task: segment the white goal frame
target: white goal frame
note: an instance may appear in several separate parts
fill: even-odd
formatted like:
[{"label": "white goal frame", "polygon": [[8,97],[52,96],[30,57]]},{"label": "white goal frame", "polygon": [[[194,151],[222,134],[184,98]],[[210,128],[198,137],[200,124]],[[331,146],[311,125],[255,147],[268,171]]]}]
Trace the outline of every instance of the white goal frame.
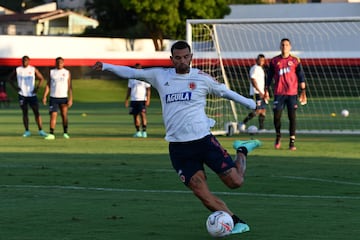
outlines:
[{"label": "white goal frame", "polygon": [[[257,55],[261,51],[235,52],[222,52],[218,42],[217,24],[261,24],[272,23],[276,24],[301,23],[319,23],[360,22],[360,17],[338,17],[334,18],[300,18],[296,19],[292,18],[269,18],[253,19],[188,19],[186,22],[186,41],[193,47],[193,25],[200,24],[212,25],[212,39],[214,42],[214,51],[200,52],[196,52],[193,48],[194,58],[208,58],[217,59],[219,62],[219,67],[221,71],[224,84],[231,89],[224,64],[223,60],[227,58],[251,58],[255,59]],[[225,124],[223,129],[215,129],[212,134],[222,134],[231,135],[239,132],[238,127],[239,119],[241,120],[245,116],[238,116],[238,115],[235,103],[229,101],[232,111],[233,119]],[[323,129],[319,130],[315,129],[301,129],[297,130],[297,133],[325,134],[360,134],[360,128],[357,124],[355,129]],[[342,58],[351,59],[360,59],[360,48],[357,48],[352,51],[343,52]],[[300,58],[315,58],[313,59],[324,57],[324,52],[309,51],[301,54]],[[278,49],[274,48],[273,50],[265,53],[266,57],[269,58],[278,54]],[[329,52],[325,54],[336,56],[337,53]],[[272,113],[269,113],[267,118],[272,120]],[[287,117],[283,114],[283,121],[285,122]],[[281,130],[285,132],[289,132],[286,128]],[[295,48],[294,54],[299,55]],[[274,130],[269,130],[265,132],[274,132]],[[354,80],[356,82],[360,82],[360,79]],[[360,83],[355,83],[360,88]],[[340,115],[340,111],[336,113]]]}]

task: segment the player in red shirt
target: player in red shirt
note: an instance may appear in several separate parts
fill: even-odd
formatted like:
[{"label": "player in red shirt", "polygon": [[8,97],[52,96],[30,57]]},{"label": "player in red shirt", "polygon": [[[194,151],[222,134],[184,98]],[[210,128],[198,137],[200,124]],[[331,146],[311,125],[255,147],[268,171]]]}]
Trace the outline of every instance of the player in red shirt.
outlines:
[{"label": "player in red shirt", "polygon": [[276,132],[275,148],[279,149],[281,145],[280,141],[281,137],[281,119],[282,111],[286,105],[287,108],[289,123],[289,133],[290,137],[289,148],[291,150],[296,150],[295,143],[296,121],[297,97],[299,85],[300,86],[301,92],[299,99],[301,105],[305,105],[307,101],[305,89],[306,87],[303,70],[300,59],[290,54],[291,47],[291,43],[289,39],[285,38],[281,40],[280,45],[281,54],[271,59],[267,76],[267,80],[265,86],[265,97],[269,97],[268,89],[274,79],[274,103],[273,107],[274,115],[274,125]]}]

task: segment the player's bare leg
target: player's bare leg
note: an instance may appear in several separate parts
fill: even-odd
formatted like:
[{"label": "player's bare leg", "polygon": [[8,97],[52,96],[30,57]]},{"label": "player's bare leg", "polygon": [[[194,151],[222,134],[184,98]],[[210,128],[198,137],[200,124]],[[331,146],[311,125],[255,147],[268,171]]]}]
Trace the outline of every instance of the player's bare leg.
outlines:
[{"label": "player's bare leg", "polygon": [[[236,151],[236,155],[234,163],[235,163],[236,168],[232,168],[230,173],[235,171],[237,176],[240,181],[240,186],[243,184],[246,170],[246,166],[247,154],[254,150],[256,148],[260,146],[261,146],[261,142],[259,140],[255,140],[243,141],[237,140],[233,142],[233,147]],[[232,232],[234,234],[246,232],[250,230],[249,226],[243,221],[235,215],[233,215],[234,225]]]},{"label": "player's bare leg", "polygon": [[147,120],[146,111],[143,111],[140,113],[141,117],[142,133],[142,137],[146,138],[147,136],[146,128],[147,126]]},{"label": "player's bare leg", "polygon": [[210,192],[206,179],[205,172],[200,170],[193,175],[189,183],[188,187],[191,189],[195,196],[199,198],[203,205],[211,211],[216,211],[220,210],[228,212],[230,215],[234,215],[233,214],[222,200]]},{"label": "player's bare leg", "polygon": [[257,112],[259,124],[259,130],[264,130],[264,124],[266,113],[266,109],[258,109]]},{"label": "player's bare leg", "polygon": [[61,115],[62,119],[63,131],[63,136],[65,139],[69,139],[70,138],[68,134],[68,105],[66,104],[61,104],[60,107]]},{"label": "player's bare leg", "polygon": [[31,135],[30,131],[29,130],[29,122],[28,113],[28,109],[27,105],[22,105],[20,106],[22,110],[22,116],[23,124],[25,129],[25,133],[22,135],[25,137],[27,137]]},{"label": "player's bare leg", "polygon": [[42,128],[42,119],[40,115],[38,106],[31,106],[35,117],[35,120],[37,124],[39,130],[43,129]]},{"label": "player's bare leg", "polygon": [[54,131],[56,126],[57,112],[51,112],[50,115],[50,131],[48,135],[43,139],[47,140],[55,140],[55,138]]},{"label": "player's bare leg", "polygon": [[42,129],[42,119],[39,111],[39,107],[38,105],[34,105],[30,107],[32,108],[35,118],[35,122],[36,121],[38,127],[39,135],[43,137],[47,136],[47,135]]},{"label": "player's bare leg", "polygon": [[133,115],[134,123],[134,125],[136,129],[136,134],[135,132],[134,137],[142,137],[142,135],[140,131],[140,114],[136,114],[138,115]]},{"label": "player's bare leg", "polygon": [[[210,192],[207,184],[205,175],[203,171],[199,171],[190,179],[189,187],[193,192],[201,201],[205,207],[206,207],[211,211],[218,211],[222,210],[228,213],[232,216],[234,223],[234,227],[232,231],[233,234],[245,232],[249,231],[250,229],[248,225],[232,212],[222,200]],[[235,172],[234,168],[231,169]]]}]

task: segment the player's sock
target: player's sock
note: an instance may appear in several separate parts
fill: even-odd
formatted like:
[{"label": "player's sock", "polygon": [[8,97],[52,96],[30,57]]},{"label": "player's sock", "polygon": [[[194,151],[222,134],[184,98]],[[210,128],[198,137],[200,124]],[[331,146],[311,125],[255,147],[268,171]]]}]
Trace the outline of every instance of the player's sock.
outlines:
[{"label": "player's sock", "polygon": [[289,149],[292,150],[296,150],[295,143],[295,136],[291,136],[289,140]]},{"label": "player's sock", "polygon": [[50,128],[50,134],[54,134],[54,128]]},{"label": "player's sock", "polygon": [[265,116],[263,115],[259,115],[259,130],[260,130],[264,129],[264,124]]},{"label": "player's sock", "polygon": [[239,217],[234,214],[233,216],[232,214],[232,220],[233,218],[234,225],[239,222],[244,223],[246,223],[244,221],[239,218]]},{"label": "player's sock", "polygon": [[142,131],[145,132],[146,132],[147,125],[146,127],[146,125],[142,125]]},{"label": "player's sock", "polygon": [[139,132],[140,130],[140,126],[135,126],[136,130],[136,132]]},{"label": "player's sock", "polygon": [[68,132],[68,126],[63,126],[63,132],[66,133]]},{"label": "player's sock", "polygon": [[248,152],[247,148],[243,146],[239,147],[237,150],[236,148],[237,153],[241,153],[245,155],[246,157],[248,153]]},{"label": "player's sock", "polygon": [[254,112],[250,112],[247,116],[247,118],[246,116],[242,123],[245,124],[254,117],[256,116],[256,113]]},{"label": "player's sock", "polygon": [[245,232],[250,231],[250,228],[249,227],[245,222],[235,215],[232,216],[232,217],[234,224],[233,231],[232,229],[232,234],[244,233]]}]

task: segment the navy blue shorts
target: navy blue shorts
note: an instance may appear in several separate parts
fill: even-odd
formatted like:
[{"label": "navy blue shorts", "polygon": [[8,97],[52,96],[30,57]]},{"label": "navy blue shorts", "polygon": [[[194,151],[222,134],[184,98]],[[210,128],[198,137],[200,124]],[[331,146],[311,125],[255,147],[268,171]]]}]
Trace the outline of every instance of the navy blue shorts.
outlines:
[{"label": "navy blue shorts", "polygon": [[49,110],[50,114],[52,112],[57,112],[59,108],[59,106],[64,104],[68,104],[68,99],[66,98],[56,98],[50,97],[49,104]]},{"label": "navy blue shorts", "polygon": [[145,101],[131,101],[130,104],[129,110],[129,114],[133,115],[137,115],[142,112],[146,113],[146,106]]},{"label": "navy blue shorts", "polygon": [[169,145],[169,151],[172,164],[174,168],[178,174],[181,181],[187,186],[188,186],[191,178],[197,171],[202,170],[204,171],[204,164],[205,164],[216,173],[220,174],[231,168],[235,167],[235,164],[232,159],[228,152],[224,149],[213,135],[210,135],[198,140],[187,142],[171,142]]},{"label": "navy blue shorts", "polygon": [[297,95],[275,95],[273,105],[273,110],[276,111],[282,111],[286,105],[287,109],[288,110],[295,110],[298,108],[297,99]]},{"label": "navy blue shorts", "polygon": [[252,96],[256,102],[257,109],[264,109],[266,108],[266,104],[263,98],[261,98],[259,94],[255,94],[255,96]]},{"label": "navy blue shorts", "polygon": [[28,105],[32,107],[34,106],[38,106],[38,100],[37,96],[27,97],[20,95],[18,95],[18,98],[20,107],[23,107]]}]

